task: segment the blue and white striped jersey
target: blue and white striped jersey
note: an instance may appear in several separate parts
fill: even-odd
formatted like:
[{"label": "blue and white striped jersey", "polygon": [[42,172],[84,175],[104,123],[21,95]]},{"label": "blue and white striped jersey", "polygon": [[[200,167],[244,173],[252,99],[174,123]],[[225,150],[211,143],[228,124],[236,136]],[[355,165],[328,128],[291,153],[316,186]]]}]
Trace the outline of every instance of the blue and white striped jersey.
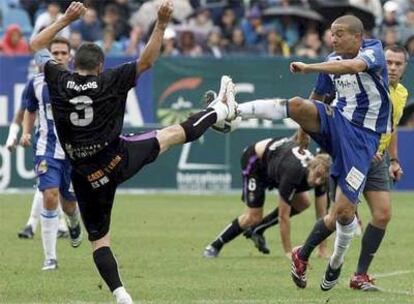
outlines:
[{"label": "blue and white striped jersey", "polygon": [[38,124],[36,130],[34,143],[35,155],[38,156],[44,156],[51,157],[55,159],[65,159],[66,157],[64,152],[58,139],[52,113],[51,103],[49,97],[49,91],[46,83],[44,80],[44,74],[38,74],[26,84],[25,93],[22,104],[28,111],[33,112],[38,111]]},{"label": "blue and white striped jersey", "polygon": [[[388,82],[388,77],[385,57],[381,42],[376,39],[365,39],[359,52],[356,58],[363,60],[367,65],[366,71],[354,74],[335,75],[333,74],[319,74],[314,92],[319,95],[336,95],[332,105],[337,107],[344,117],[354,124],[374,131],[378,133],[390,133],[392,130],[392,106],[389,95]],[[327,57],[327,61],[342,60],[343,58],[334,52]]]}]

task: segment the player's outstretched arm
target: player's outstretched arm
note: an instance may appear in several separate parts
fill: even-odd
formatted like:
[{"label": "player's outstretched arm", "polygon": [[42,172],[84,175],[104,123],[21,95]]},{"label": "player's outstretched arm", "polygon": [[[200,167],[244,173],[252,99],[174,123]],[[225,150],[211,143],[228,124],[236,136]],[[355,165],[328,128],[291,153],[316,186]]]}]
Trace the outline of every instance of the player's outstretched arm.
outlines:
[{"label": "player's outstretched arm", "polygon": [[158,17],[154,29],[148,42],[139,60],[137,60],[137,75],[148,69],[152,67],[155,62],[159,57],[164,35],[164,32],[171,18],[173,7],[171,0],[165,0],[161,5],[158,11]]},{"label": "player's outstretched arm", "polygon": [[31,146],[31,135],[36,118],[36,112],[31,112],[27,110],[25,110],[23,122],[23,127],[22,136],[20,140],[20,144],[24,147],[28,147]]},{"label": "player's outstretched arm", "polygon": [[292,62],[290,65],[290,71],[293,73],[304,73],[302,74],[311,73],[316,73],[339,74],[353,74],[364,71],[368,68],[366,62],[361,59],[357,59],[338,60],[326,62],[318,63],[308,64],[301,62]]},{"label": "player's outstretched arm", "polygon": [[37,34],[30,42],[30,47],[32,52],[34,53],[42,49],[47,48],[49,44],[60,30],[67,26],[77,19],[86,12],[86,7],[80,2],[72,2],[66,11],[64,15],[49,26]]},{"label": "player's outstretched arm", "polygon": [[292,249],[290,234],[290,216],[291,208],[289,204],[279,195],[279,215],[280,235],[284,251],[287,258],[290,258],[290,254]]}]

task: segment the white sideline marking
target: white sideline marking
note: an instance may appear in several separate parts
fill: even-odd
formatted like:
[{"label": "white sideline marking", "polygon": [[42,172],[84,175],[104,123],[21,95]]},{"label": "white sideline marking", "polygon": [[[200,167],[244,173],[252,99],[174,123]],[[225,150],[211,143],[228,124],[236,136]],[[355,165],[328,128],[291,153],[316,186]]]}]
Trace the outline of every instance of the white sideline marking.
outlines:
[{"label": "white sideline marking", "polygon": [[404,270],[402,271],[396,271],[387,273],[377,274],[375,274],[371,275],[375,278],[383,278],[385,277],[398,276],[413,273],[414,271],[414,270]]}]

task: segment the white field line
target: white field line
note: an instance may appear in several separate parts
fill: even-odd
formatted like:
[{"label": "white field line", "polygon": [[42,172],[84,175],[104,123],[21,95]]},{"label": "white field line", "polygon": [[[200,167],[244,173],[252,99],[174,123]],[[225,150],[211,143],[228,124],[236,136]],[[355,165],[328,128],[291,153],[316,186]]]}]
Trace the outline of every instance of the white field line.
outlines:
[{"label": "white field line", "polygon": [[394,276],[399,276],[412,273],[414,272],[414,270],[404,270],[400,271],[396,271],[387,273],[373,274],[372,276],[375,278],[382,278]]}]

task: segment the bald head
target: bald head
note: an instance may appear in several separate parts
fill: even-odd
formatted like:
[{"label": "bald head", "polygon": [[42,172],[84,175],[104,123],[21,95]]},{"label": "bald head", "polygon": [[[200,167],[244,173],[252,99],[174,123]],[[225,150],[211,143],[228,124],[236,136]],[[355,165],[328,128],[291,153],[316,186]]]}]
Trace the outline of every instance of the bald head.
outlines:
[{"label": "bald head", "polygon": [[363,34],[364,30],[363,24],[360,19],[352,15],[346,15],[338,18],[334,21],[332,25],[342,25],[346,26],[349,31],[354,34]]}]

